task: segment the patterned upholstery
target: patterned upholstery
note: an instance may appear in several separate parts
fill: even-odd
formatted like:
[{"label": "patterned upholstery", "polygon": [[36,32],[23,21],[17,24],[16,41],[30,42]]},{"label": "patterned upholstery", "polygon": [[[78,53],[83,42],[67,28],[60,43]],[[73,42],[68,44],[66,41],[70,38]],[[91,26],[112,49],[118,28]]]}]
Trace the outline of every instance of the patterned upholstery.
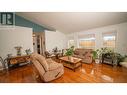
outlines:
[{"label": "patterned upholstery", "polygon": [[34,53],[31,55],[32,64],[33,63],[35,67],[38,71],[41,78],[44,82],[48,82],[58,78],[63,75],[64,71],[63,65],[54,61],[51,59],[46,59],[41,55]]},{"label": "patterned upholstery", "polygon": [[75,48],[74,55],[72,56],[77,57],[82,59],[82,62],[87,63],[92,63],[92,49],[87,49],[77,48],[76,50]]}]

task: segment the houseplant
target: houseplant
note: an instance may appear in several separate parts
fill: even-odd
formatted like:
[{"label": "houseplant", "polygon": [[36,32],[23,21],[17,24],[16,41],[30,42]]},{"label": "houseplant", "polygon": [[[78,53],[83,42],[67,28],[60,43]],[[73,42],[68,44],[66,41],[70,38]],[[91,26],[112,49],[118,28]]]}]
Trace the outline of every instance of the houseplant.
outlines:
[{"label": "houseplant", "polygon": [[103,54],[110,53],[112,53],[114,51],[109,48],[104,47],[106,48],[101,48],[94,51],[93,52],[93,58],[95,61],[95,63],[99,63],[102,62],[102,58]]},{"label": "houseplant", "polygon": [[125,57],[123,57],[120,53],[114,52],[114,50],[110,48],[105,47],[103,48],[98,49],[95,51],[93,51],[93,58],[95,61],[95,63],[103,62],[102,61],[104,57],[105,56],[106,56],[110,59],[112,60],[113,64],[113,65],[117,65],[121,62],[122,62]]},{"label": "houseplant", "polygon": [[101,63],[102,63],[103,57],[105,54],[111,56],[112,53],[113,55],[114,51],[114,50],[110,48],[104,47],[100,49],[99,50],[99,54],[101,55],[99,55]]},{"label": "houseplant", "polygon": [[114,52],[112,55],[113,59],[114,63],[113,61],[114,65],[119,65],[119,63],[124,61],[126,57],[126,56],[127,55],[123,56],[121,54]]},{"label": "houseplant", "polygon": [[56,47],[52,49],[52,52],[56,55],[58,52],[58,47]]},{"label": "houseplant", "polygon": [[15,46],[17,47],[13,47],[17,50],[17,56],[21,56],[22,51],[21,53],[21,51],[22,47],[20,46]]},{"label": "houseplant", "polygon": [[102,48],[101,51],[102,49],[102,54],[107,54],[111,57],[113,61],[113,65],[117,65],[124,60],[125,57],[120,54],[121,53],[114,52],[114,50],[110,48]]},{"label": "houseplant", "polygon": [[74,50],[74,46],[73,46],[68,49],[66,51],[65,55],[68,56],[69,59],[71,55],[72,57]]},{"label": "houseplant", "polygon": [[28,56],[31,52],[31,50],[30,49],[26,49],[25,51]]},{"label": "houseplant", "polygon": [[99,49],[96,50],[92,52],[93,54],[93,58],[95,62],[95,63],[99,63],[100,62],[99,57]]}]

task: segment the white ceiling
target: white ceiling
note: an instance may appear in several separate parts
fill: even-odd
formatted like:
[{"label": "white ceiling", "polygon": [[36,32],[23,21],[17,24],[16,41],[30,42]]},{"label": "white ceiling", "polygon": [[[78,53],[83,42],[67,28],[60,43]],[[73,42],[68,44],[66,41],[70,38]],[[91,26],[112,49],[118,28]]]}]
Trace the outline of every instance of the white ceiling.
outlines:
[{"label": "white ceiling", "polygon": [[123,12],[119,13],[120,12],[109,12],[111,13],[107,12],[24,12],[20,13],[15,13],[25,18],[38,24],[47,26],[55,28],[55,29],[64,33],[68,33],[77,32],[84,30],[86,30],[99,27],[110,25],[117,24],[124,22],[127,22],[127,13]]}]

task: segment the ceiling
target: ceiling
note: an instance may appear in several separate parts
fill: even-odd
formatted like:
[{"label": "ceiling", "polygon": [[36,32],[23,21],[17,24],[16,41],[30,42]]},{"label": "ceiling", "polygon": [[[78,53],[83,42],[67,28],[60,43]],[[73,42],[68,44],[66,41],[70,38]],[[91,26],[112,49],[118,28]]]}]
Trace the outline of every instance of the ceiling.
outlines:
[{"label": "ceiling", "polygon": [[127,22],[127,13],[125,12],[21,12],[23,13],[19,12],[21,13],[16,13],[16,14],[25,18],[38,24],[51,27],[56,29],[56,30],[60,31],[64,33],[68,33],[77,32],[90,29],[95,28],[96,28],[109,25],[117,24],[125,22]]}]

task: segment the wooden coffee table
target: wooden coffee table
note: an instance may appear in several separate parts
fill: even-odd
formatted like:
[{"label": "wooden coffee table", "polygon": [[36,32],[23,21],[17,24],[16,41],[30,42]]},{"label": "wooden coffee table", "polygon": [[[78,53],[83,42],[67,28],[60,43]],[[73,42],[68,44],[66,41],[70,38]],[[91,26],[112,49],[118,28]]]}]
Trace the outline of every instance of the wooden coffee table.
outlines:
[{"label": "wooden coffee table", "polygon": [[80,62],[82,59],[70,56],[71,57],[65,56],[60,58],[58,59],[60,59],[60,63],[63,63],[64,66],[69,68],[73,70],[74,72],[76,68],[81,66],[82,68],[82,62]]}]

